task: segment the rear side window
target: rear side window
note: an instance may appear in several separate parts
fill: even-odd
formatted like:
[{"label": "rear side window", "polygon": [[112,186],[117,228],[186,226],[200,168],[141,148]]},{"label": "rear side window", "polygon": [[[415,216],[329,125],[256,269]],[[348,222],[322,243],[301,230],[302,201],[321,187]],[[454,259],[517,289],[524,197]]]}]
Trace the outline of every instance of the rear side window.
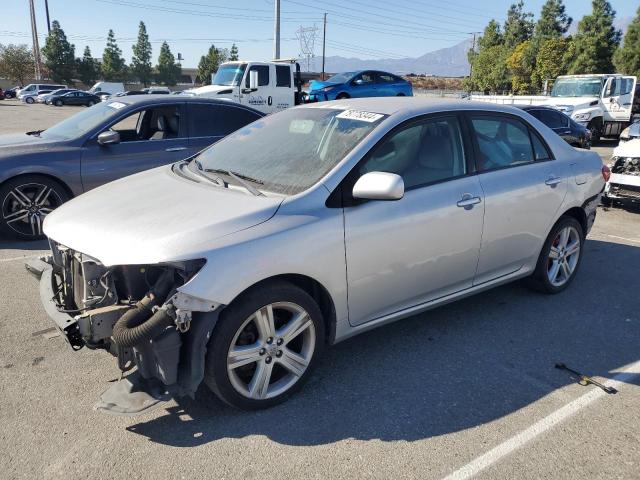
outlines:
[{"label": "rear side window", "polygon": [[378,77],[378,82],[381,83],[394,83],[398,81],[398,79],[392,75],[387,73],[380,73],[376,76]]},{"label": "rear side window", "polygon": [[550,110],[541,109],[537,110],[533,110],[529,111],[533,116],[537,118],[543,123],[550,128],[563,128],[568,126],[568,119],[561,114]]},{"label": "rear side window", "polygon": [[528,128],[522,122],[505,117],[477,116],[472,118],[472,125],[476,134],[479,150],[479,170],[484,171],[532,163],[534,159],[533,148]]},{"label": "rear side window", "polygon": [[535,160],[538,161],[548,160],[552,159],[550,152],[538,136],[538,135],[531,131],[531,138],[534,152]]},{"label": "rear side window", "polygon": [[258,71],[258,86],[268,86],[270,82],[269,77],[269,65],[252,65],[246,78],[246,87],[249,88],[250,86],[250,71]]},{"label": "rear side window", "polygon": [[202,137],[225,136],[260,118],[260,116],[246,109],[230,106],[197,104],[189,105],[189,128],[191,137]]},{"label": "rear side window", "polygon": [[291,71],[289,66],[280,65],[276,65],[276,87],[291,87]]}]

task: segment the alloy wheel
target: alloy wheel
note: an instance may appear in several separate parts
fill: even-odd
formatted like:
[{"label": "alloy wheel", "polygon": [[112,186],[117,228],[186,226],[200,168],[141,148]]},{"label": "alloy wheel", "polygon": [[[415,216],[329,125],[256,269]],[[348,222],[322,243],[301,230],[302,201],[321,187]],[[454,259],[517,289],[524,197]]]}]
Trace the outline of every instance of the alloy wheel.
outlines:
[{"label": "alloy wheel", "polygon": [[44,219],[49,213],[62,204],[62,200],[60,196],[54,189],[49,186],[37,183],[28,183],[14,187],[3,199],[2,208],[2,214],[4,223],[17,233],[24,236],[37,237],[43,235],[42,226]]},{"label": "alloy wheel", "polygon": [[315,326],[307,311],[297,304],[289,302],[277,302],[262,307],[247,318],[242,324],[233,338],[227,356],[227,370],[230,382],[235,390],[244,397],[260,400],[272,398],[284,393],[294,386],[306,371],[313,357],[316,338]]},{"label": "alloy wheel", "polygon": [[550,283],[556,287],[560,287],[567,283],[571,278],[576,268],[580,254],[581,244],[581,240],[579,232],[572,226],[568,226],[559,231],[552,243],[548,254],[547,275]]}]

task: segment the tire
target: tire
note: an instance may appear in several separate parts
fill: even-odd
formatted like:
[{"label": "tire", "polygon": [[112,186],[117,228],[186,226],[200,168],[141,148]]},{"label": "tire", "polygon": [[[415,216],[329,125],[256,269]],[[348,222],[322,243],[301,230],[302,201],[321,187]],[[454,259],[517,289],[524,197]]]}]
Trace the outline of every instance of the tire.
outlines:
[{"label": "tire", "polygon": [[595,118],[590,121],[587,127],[591,134],[591,144],[596,144],[599,142],[603,132],[603,127],[602,118]]},{"label": "tire", "polygon": [[[322,313],[313,298],[303,290],[289,282],[278,281],[258,287],[243,294],[222,312],[209,342],[204,383],[223,401],[233,407],[245,410],[255,410],[271,407],[284,401],[301,388],[313,371],[322,352],[325,339]],[[237,367],[229,363],[233,361],[230,353],[233,346],[253,350],[251,357],[236,358]],[[258,315],[264,313],[263,319],[267,318],[270,306],[275,329],[268,329],[269,322],[260,322],[263,326],[260,332]],[[266,381],[266,388],[251,388],[262,373],[267,372],[269,376],[261,375]],[[287,340],[286,327],[294,328],[294,332]],[[289,371],[285,364],[295,368]],[[271,337],[268,332],[275,332]],[[301,320],[294,323],[296,318]]]},{"label": "tire", "polygon": [[87,107],[91,107],[96,104],[95,103],[95,102],[91,100],[91,102],[90,100],[87,104]]},{"label": "tire", "polygon": [[25,100],[26,103],[29,104],[33,104],[34,102],[34,101],[33,97],[27,97]]},{"label": "tire", "polygon": [[613,202],[612,199],[605,196],[602,196],[601,199],[602,206],[606,208],[610,208],[613,206]]},{"label": "tire", "polygon": [[346,93],[342,92],[344,93],[341,93],[336,96],[336,100],[346,99],[350,98],[350,95]]},{"label": "tire", "polygon": [[54,103],[55,106],[59,107],[63,106],[63,104],[62,100],[56,100]]},{"label": "tire", "polygon": [[42,223],[47,214],[69,199],[69,195],[64,187],[57,182],[47,177],[38,175],[25,175],[9,180],[0,186],[0,234],[18,240],[38,240],[45,237],[42,231]]},{"label": "tire", "polygon": [[403,93],[399,93],[395,96],[399,97],[403,97],[406,95]]},{"label": "tire", "polygon": [[[584,243],[584,232],[580,223],[574,217],[562,216],[552,229],[547,238],[537,261],[536,268],[529,281],[531,287],[544,293],[557,294],[568,287],[575,277],[582,259]],[[559,260],[554,260],[551,256],[552,246],[556,249],[554,255],[559,255]],[[572,246],[577,242],[577,250],[571,254],[567,253],[572,250]],[[563,233],[568,231],[568,237],[565,243]],[[566,270],[561,264],[566,263]]]}]

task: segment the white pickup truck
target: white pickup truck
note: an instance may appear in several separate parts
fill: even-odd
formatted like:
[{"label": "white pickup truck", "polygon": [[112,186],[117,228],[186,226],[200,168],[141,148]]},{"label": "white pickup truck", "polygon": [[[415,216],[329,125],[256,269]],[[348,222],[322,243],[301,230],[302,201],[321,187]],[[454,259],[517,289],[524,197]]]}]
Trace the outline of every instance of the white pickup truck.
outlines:
[{"label": "white pickup truck", "polygon": [[188,90],[185,94],[202,96],[219,99],[226,98],[238,103],[248,105],[265,113],[272,113],[303,103],[302,92],[302,83],[299,64],[294,60],[277,60],[266,62],[241,61],[227,62],[222,64],[212,78],[212,84]]},{"label": "white pickup truck", "polygon": [[608,137],[617,137],[633,120],[635,116],[640,115],[640,94],[636,76],[625,76],[618,74],[592,74],[590,75],[573,75],[559,76],[555,81],[550,96],[518,96],[470,95],[471,100],[503,104],[513,104],[542,105],[555,108],[565,113],[577,122],[587,127],[591,131],[593,140],[603,136]]}]

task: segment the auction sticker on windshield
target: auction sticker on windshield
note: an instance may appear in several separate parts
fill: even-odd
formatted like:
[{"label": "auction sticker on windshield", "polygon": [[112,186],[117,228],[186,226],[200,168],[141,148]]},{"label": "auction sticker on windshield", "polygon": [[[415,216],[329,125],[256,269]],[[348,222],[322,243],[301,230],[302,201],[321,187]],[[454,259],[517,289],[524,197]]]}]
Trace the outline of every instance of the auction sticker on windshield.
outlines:
[{"label": "auction sticker on windshield", "polygon": [[358,120],[370,123],[374,123],[385,115],[370,112],[354,110],[347,110],[335,116],[337,118]]},{"label": "auction sticker on windshield", "polygon": [[126,105],[126,104],[119,102],[110,102],[108,105],[108,106],[117,110],[118,110],[125,107]]}]

